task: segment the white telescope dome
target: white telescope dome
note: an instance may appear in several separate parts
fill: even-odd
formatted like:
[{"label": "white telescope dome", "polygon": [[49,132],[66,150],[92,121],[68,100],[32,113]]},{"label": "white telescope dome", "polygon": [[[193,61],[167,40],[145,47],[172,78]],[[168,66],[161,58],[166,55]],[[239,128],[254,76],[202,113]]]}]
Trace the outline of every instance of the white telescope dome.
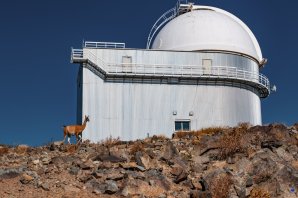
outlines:
[{"label": "white telescope dome", "polygon": [[261,62],[263,58],[260,47],[257,40],[251,31],[240,19],[228,12],[218,8],[206,6],[194,6],[193,11],[180,15],[169,22],[160,30],[152,44],[152,49],[188,51],[206,50],[225,51],[234,52],[244,54],[252,57]]}]

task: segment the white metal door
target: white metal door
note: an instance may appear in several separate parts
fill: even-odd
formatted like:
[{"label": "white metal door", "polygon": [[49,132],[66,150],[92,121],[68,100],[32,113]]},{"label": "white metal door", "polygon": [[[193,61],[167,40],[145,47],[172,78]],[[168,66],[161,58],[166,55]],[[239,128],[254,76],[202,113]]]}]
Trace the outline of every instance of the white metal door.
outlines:
[{"label": "white metal door", "polygon": [[123,72],[127,73],[131,73],[132,71],[132,57],[130,56],[123,56],[122,59]]},{"label": "white metal door", "polygon": [[203,59],[202,62],[203,74],[211,75],[209,74],[211,74],[212,60],[213,59]]}]

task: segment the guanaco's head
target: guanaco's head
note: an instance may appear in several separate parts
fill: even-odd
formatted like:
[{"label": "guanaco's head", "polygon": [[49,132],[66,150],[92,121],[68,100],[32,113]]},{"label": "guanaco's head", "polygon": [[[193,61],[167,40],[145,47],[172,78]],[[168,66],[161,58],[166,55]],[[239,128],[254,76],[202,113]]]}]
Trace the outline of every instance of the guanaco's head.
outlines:
[{"label": "guanaco's head", "polygon": [[86,116],[85,114],[85,118],[86,122],[87,122],[91,121],[89,120],[89,116]]}]

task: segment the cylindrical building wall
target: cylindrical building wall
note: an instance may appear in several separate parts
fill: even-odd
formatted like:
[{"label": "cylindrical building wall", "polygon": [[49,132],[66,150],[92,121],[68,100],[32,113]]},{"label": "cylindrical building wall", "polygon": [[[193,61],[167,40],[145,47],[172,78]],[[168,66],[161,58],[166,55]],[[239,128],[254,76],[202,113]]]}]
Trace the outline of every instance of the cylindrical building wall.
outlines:
[{"label": "cylindrical building wall", "polygon": [[145,138],[147,134],[152,135],[164,134],[170,137],[175,130],[175,121],[185,121],[190,122],[190,130],[196,130],[207,127],[220,126],[234,126],[241,122],[248,122],[254,125],[261,125],[261,115],[260,98],[253,92],[246,89],[230,86],[196,85],[168,84],[113,82],[105,82],[91,71],[83,67],[83,101],[82,114],[90,116],[90,120],[83,134],[83,139],[88,139],[94,142],[102,140],[110,136],[115,137],[119,137],[123,140],[130,140],[134,139]]}]

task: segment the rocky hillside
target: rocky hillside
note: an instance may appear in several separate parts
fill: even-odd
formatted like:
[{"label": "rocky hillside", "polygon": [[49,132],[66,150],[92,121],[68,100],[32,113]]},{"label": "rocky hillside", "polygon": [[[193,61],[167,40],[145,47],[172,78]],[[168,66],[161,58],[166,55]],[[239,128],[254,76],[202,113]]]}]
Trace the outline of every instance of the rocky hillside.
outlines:
[{"label": "rocky hillside", "polygon": [[67,145],[57,142],[41,147],[33,148],[23,145],[15,147],[0,146],[0,198],[11,197],[62,197],[66,198],[83,197],[157,197],[161,198],[170,197],[234,198],[241,197],[261,198],[278,197],[289,198],[298,196],[298,125],[290,127],[277,124],[266,126],[249,127],[246,123],[234,128],[212,128],[190,133],[176,133],[172,140],[162,136],[156,136],[133,142],[125,142],[115,139],[110,139],[98,144],[93,144],[86,142],[79,145]]}]

